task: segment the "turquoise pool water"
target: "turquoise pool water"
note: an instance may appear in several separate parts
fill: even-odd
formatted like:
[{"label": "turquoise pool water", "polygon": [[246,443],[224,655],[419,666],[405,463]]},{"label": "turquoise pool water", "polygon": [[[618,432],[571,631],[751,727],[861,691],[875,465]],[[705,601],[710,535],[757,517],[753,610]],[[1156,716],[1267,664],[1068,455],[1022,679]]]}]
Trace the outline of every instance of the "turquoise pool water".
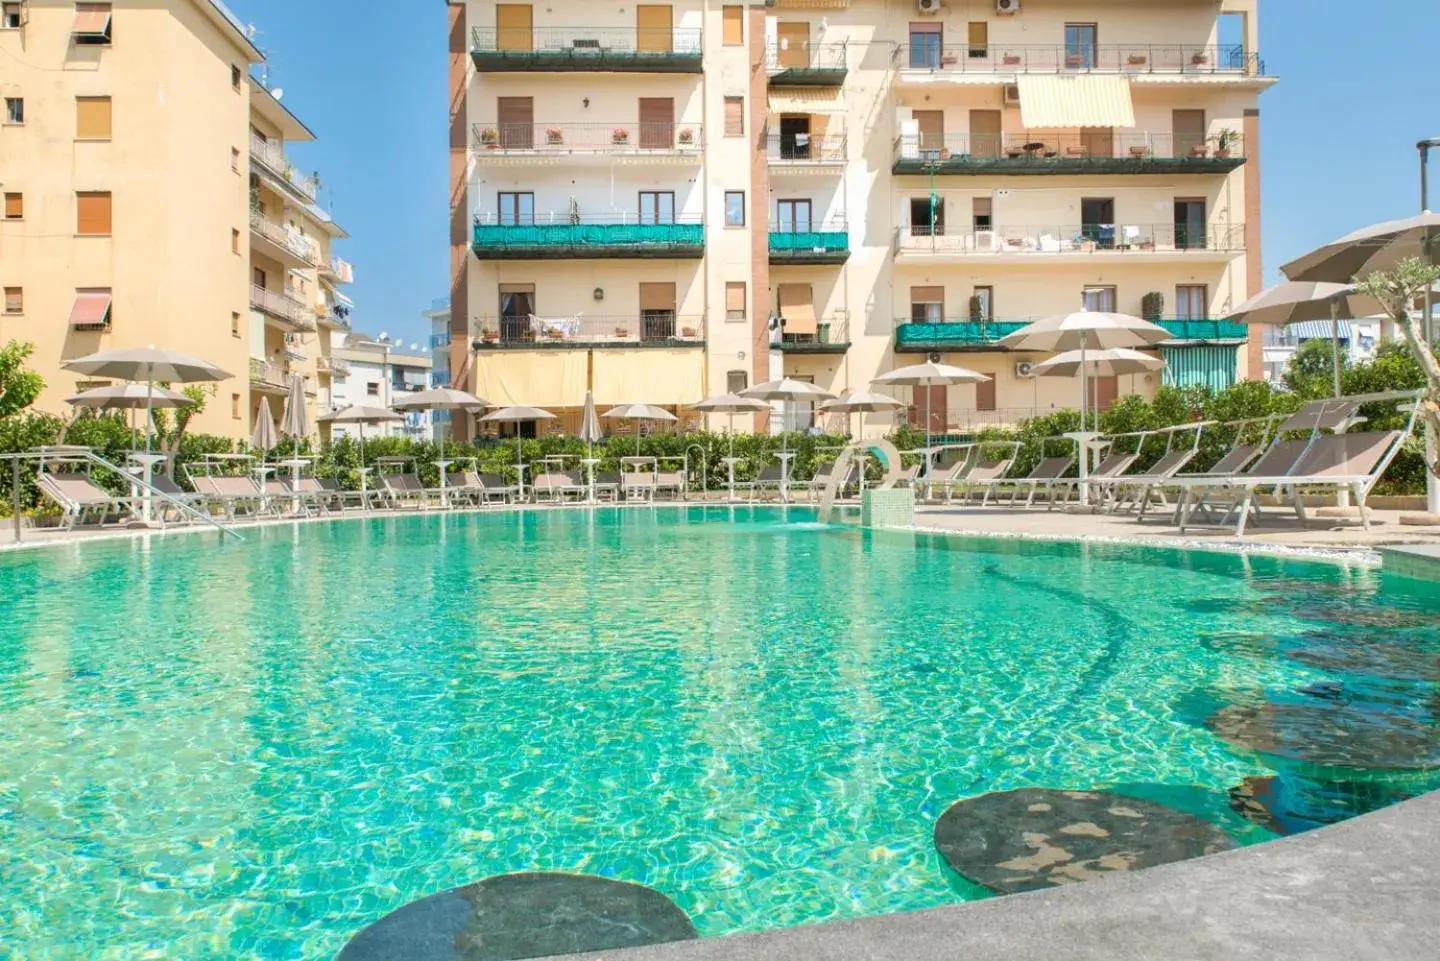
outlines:
[{"label": "turquoise pool water", "polygon": [[[0,949],[28,959],[92,957],[328,959],[362,926],[416,898],[502,872],[538,869],[601,874],[654,886],[690,914],[702,937],[911,909],[987,896],[945,868],[930,837],[937,817],[958,799],[1018,787],[1117,788],[1207,817],[1247,844],[1275,835],[1236,814],[1228,790],[1251,779],[1296,772],[1388,801],[1431,786],[1440,746],[1440,588],[1361,569],[1270,559],[1075,545],[942,540],[821,527],[777,508],[667,508],[378,519],[247,531],[247,543],[221,546],[210,535],[0,554]],[[1340,763],[1279,738],[1262,754],[1245,746],[1270,727],[1304,734],[1311,712],[1376,725]]]}]

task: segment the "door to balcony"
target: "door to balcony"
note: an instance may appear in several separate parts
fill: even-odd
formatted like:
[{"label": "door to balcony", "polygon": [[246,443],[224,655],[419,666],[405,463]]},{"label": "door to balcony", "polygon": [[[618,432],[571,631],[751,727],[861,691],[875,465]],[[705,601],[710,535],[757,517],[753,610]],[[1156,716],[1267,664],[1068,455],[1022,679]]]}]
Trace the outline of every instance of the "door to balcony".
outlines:
[{"label": "door to balcony", "polygon": [[676,309],[676,285],[672,283],[639,283],[639,300],[641,315],[641,336],[644,341],[666,341],[675,339]]},{"label": "door to balcony", "polygon": [[915,323],[941,323],[944,318],[944,288],[940,286],[912,286],[910,290],[911,312],[911,321]]},{"label": "door to balcony", "polygon": [[913,236],[944,236],[944,202],[937,197],[926,196],[924,197],[911,197],[910,202],[910,214],[911,232]]},{"label": "door to balcony", "polygon": [[1185,109],[1172,111],[1173,157],[1184,158],[1195,156],[1203,156],[1205,151],[1207,122],[1204,110]]},{"label": "door to balcony", "polygon": [[673,98],[639,98],[640,147],[648,149],[672,149],[675,144],[675,126],[674,121],[675,103]]},{"label": "door to balcony", "polygon": [[809,49],[809,24],[805,22],[782,22],[777,24],[777,38],[778,48],[777,65],[783,69],[805,69],[810,66]]},{"label": "door to balcony", "polygon": [[520,51],[527,52],[533,50],[533,7],[528,4],[496,4],[497,51]]},{"label": "door to balcony", "polygon": [[675,224],[675,192],[642,191],[639,195],[639,222],[643,225]]},{"label": "door to balcony", "polygon": [[780,157],[785,160],[805,160],[812,158],[811,137],[811,118],[807,115],[782,115],[780,119]]},{"label": "door to balcony", "polygon": [[498,140],[501,148],[510,149],[531,149],[534,145],[533,97],[497,97]]},{"label": "door to balcony", "polygon": [[667,4],[643,4],[636,6],[637,26],[636,48],[638,52],[653,54],[670,54],[673,50],[673,8]]},{"label": "door to balcony", "polygon": [[1082,198],[1081,203],[1082,237],[1104,249],[1112,249],[1115,244],[1115,203],[1113,198]]},{"label": "door to balcony", "polygon": [[530,318],[535,309],[535,285],[500,285],[500,342],[505,343],[527,342],[533,340],[533,332]]},{"label": "door to balcony", "polygon": [[941,159],[941,152],[944,147],[944,113],[939,110],[917,110],[912,113],[918,127],[920,156],[923,160],[932,161]]},{"label": "door to balcony", "polygon": [[809,199],[798,199],[794,200],[777,200],[777,231],[783,233],[810,233],[813,229],[813,205]]},{"label": "door to balcony", "polygon": [[1175,246],[1179,249],[1204,249],[1207,245],[1207,231],[1206,202],[1202,199],[1176,199],[1174,207]]},{"label": "door to balcony", "polygon": [[1096,65],[1097,41],[1097,24],[1065,24],[1065,41],[1066,67],[1070,69],[1093,69]]},{"label": "door to balcony", "polygon": [[990,110],[971,110],[969,114],[970,132],[969,153],[975,157],[996,158],[1000,156],[1002,144],[1002,111]]}]

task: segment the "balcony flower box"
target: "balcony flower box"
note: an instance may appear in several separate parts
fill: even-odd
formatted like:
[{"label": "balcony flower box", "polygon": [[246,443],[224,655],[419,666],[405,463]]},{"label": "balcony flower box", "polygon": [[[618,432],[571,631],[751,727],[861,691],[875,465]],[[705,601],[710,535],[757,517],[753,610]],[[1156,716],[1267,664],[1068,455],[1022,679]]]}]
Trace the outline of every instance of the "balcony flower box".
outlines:
[{"label": "balcony flower box", "polygon": [[546,140],[548,144],[556,145],[563,144],[564,140],[564,134],[562,129],[558,128],[547,128],[546,133]]},{"label": "balcony flower box", "polygon": [[1148,65],[1148,56],[1143,54],[1130,54],[1127,59],[1127,65],[1134,67],[1142,67]]},{"label": "balcony flower box", "polygon": [[698,336],[698,330],[694,327],[683,327],[681,331],[683,338],[690,340],[696,339]]},{"label": "balcony flower box", "polygon": [[1190,61],[1193,66],[1203,66],[1209,63],[1209,59],[1208,54],[1202,52],[1198,52],[1193,54]]},{"label": "balcony flower box", "polygon": [[619,145],[626,144],[629,140],[629,131],[625,128],[615,128],[612,132],[612,143]]},{"label": "balcony flower box", "polygon": [[1202,143],[1192,145],[1190,153],[1192,159],[1202,159],[1206,157],[1208,152],[1207,146]]},{"label": "balcony flower box", "polygon": [[484,128],[480,134],[480,143],[492,149],[498,145],[498,131],[493,128]]},{"label": "balcony flower box", "polygon": [[615,329],[615,337],[618,339],[627,339],[631,336],[628,327],[622,326],[617,326]]},{"label": "balcony flower box", "polygon": [[1141,159],[1149,155],[1150,151],[1149,147],[1144,145],[1133,145],[1128,148],[1130,153],[1133,158]]},{"label": "balcony flower box", "polygon": [[682,145],[690,145],[694,143],[695,136],[693,130],[687,128],[679,131],[677,136],[678,142]]},{"label": "balcony flower box", "polygon": [[498,330],[483,330],[482,337],[485,343],[494,343],[499,341],[499,334]]},{"label": "balcony flower box", "polygon": [[942,66],[953,66],[958,64],[959,59],[958,55],[950,54],[942,57],[941,62]]},{"label": "balcony flower box", "polygon": [[1013,53],[1005,53],[1002,58],[1002,64],[1006,66],[1017,66],[1021,64],[1022,60],[1021,56]]},{"label": "balcony flower box", "polygon": [[1066,59],[1066,64],[1067,68],[1079,68],[1084,65],[1083,57],[1079,55],[1069,55]]}]

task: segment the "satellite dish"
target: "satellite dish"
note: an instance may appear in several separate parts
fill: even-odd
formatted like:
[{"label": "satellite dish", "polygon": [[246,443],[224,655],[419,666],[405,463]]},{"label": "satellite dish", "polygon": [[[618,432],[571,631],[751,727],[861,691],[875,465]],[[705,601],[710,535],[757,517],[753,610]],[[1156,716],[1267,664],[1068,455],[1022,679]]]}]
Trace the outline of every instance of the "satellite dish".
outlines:
[{"label": "satellite dish", "polygon": [[277,87],[271,91],[273,97],[276,101],[280,101],[282,98],[284,93],[283,88]]},{"label": "satellite dish", "polygon": [[378,340],[382,343],[388,341],[388,333],[385,331],[381,331],[378,336]]}]

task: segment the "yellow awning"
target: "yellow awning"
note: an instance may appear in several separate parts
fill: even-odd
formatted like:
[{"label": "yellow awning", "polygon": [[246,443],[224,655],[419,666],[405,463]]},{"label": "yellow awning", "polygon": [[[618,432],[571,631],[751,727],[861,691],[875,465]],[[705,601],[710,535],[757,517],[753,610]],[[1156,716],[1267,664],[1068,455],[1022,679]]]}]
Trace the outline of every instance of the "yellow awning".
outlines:
[{"label": "yellow awning", "polygon": [[820,88],[815,90],[797,89],[780,89],[769,91],[768,104],[771,111],[775,113],[808,114],[843,114],[846,110],[845,102],[840,95],[839,88],[831,89]]},{"label": "yellow awning", "polygon": [[1135,123],[1129,80],[1125,77],[1088,74],[1074,75],[1023,75],[1017,78],[1020,98],[1022,123],[1027,129],[1090,127],[1133,127]]},{"label": "yellow awning", "polygon": [[547,408],[583,406],[587,379],[587,353],[582,350],[551,349],[547,350],[513,350],[479,351],[474,354],[475,393],[500,406],[533,406]]},{"label": "yellow awning", "polygon": [[629,403],[644,403],[659,406],[690,405],[704,398],[702,387],[704,352],[698,349],[595,349],[593,375],[595,402],[607,406]]}]

